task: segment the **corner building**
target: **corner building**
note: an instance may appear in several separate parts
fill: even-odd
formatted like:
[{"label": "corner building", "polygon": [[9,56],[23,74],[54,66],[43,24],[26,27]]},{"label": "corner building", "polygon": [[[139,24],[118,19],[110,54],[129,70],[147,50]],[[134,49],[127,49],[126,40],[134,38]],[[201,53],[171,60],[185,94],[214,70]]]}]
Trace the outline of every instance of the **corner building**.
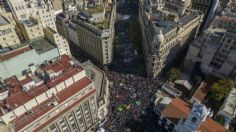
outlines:
[{"label": "corner building", "polygon": [[[116,2],[107,0],[102,1],[90,0],[92,1],[87,1],[81,2],[84,4],[78,4],[78,10],[74,11],[63,11],[66,13],[57,15],[57,26],[60,27],[59,33],[64,35],[68,37],[68,39],[74,47],[76,47],[90,57],[91,60],[98,65],[102,66],[107,65],[111,63],[113,59],[113,39],[115,30],[114,25],[116,14]],[[67,34],[65,34],[65,26],[66,28]]]},{"label": "corner building", "polygon": [[203,15],[198,11],[193,10],[189,9],[189,2],[182,1],[175,4],[162,1],[163,0],[142,0],[140,4],[139,13],[139,22],[140,22],[143,39],[143,50],[145,57],[146,67],[148,75],[149,76],[155,77],[161,72],[163,68],[167,67],[173,60],[179,52],[187,46],[187,42],[197,34],[200,24],[201,24]]},{"label": "corner building", "polygon": [[0,119],[5,124],[1,126],[2,130],[7,128],[8,130],[20,132],[25,132],[40,131],[44,132],[75,131],[94,131],[98,121],[98,109],[96,101],[96,89],[93,81],[89,79],[86,75],[84,68],[80,67],[76,62],[65,55],[64,55],[48,63],[45,63],[39,66],[30,65],[28,73],[23,77],[19,77],[13,76],[0,82],[1,89],[0,93],[1,97],[0,112],[1,116]]}]

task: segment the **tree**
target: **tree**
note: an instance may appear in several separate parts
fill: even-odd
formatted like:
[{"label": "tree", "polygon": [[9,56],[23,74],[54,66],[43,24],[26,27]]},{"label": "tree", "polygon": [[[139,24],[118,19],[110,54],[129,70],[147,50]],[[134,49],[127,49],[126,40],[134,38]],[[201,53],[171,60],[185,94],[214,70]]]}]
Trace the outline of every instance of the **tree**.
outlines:
[{"label": "tree", "polygon": [[228,79],[221,79],[223,80],[219,80],[218,82],[213,83],[213,85],[211,87],[209,93],[210,91],[210,96],[213,100],[218,101],[220,101],[228,95],[228,94],[234,86],[234,82],[232,80]]},{"label": "tree", "polygon": [[168,80],[170,81],[174,81],[180,77],[181,75],[181,71],[177,68],[172,68],[168,71],[167,76],[168,74]]}]

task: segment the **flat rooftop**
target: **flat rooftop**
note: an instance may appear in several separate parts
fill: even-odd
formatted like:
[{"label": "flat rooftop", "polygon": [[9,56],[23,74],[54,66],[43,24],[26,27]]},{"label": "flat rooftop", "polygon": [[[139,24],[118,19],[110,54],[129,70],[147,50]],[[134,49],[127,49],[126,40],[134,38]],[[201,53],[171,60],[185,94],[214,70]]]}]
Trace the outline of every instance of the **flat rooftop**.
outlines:
[{"label": "flat rooftop", "polygon": [[22,23],[27,26],[30,27],[38,24],[38,23],[35,19],[31,18],[27,19],[21,20]]},{"label": "flat rooftop", "polygon": [[96,7],[89,8],[88,11],[93,14],[95,14],[102,13],[104,10],[105,9],[101,6],[94,6]]},{"label": "flat rooftop", "polygon": [[223,37],[224,34],[227,30],[223,28],[219,28],[209,27],[207,30],[207,32],[209,32],[217,36]]},{"label": "flat rooftop", "polygon": [[28,51],[32,50],[32,48],[28,46],[21,48],[2,54],[0,54],[0,61],[4,61],[14,57]]},{"label": "flat rooftop", "polygon": [[175,28],[177,28],[178,24],[178,23],[166,20],[162,20],[164,21],[152,21],[153,25],[155,29],[155,30],[159,31],[157,30],[162,29],[162,32],[164,35],[171,31]]},{"label": "flat rooftop", "polygon": [[105,78],[105,73],[95,66],[94,64],[90,63],[90,61],[87,61],[81,64],[85,69],[86,73],[86,75],[92,80],[93,80],[94,83],[96,88],[97,96],[98,97],[102,96],[102,92],[104,91],[102,91],[104,88],[104,83],[103,85],[104,80],[106,77]]},{"label": "flat rooftop", "polygon": [[224,107],[223,107],[222,111],[226,112],[227,113],[233,117],[236,115],[236,90],[234,87],[231,92],[229,94],[226,100],[225,101]]},{"label": "flat rooftop", "polygon": [[43,53],[52,49],[56,47],[56,46],[51,43],[47,40],[43,38],[44,39],[38,39],[40,40],[33,41],[29,43],[32,48],[36,50],[36,52],[40,53],[38,54]]}]

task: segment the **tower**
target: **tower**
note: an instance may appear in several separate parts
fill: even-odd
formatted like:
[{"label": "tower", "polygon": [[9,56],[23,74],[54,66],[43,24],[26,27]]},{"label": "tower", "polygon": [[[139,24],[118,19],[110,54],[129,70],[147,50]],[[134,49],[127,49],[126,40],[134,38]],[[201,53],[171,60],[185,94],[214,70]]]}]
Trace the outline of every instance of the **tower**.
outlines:
[{"label": "tower", "polygon": [[159,28],[154,38],[153,43],[153,49],[152,47],[153,53],[156,49],[157,46],[158,48],[160,44],[163,43],[164,39],[164,34],[163,36],[162,30],[163,29]]},{"label": "tower", "polygon": [[210,109],[207,109],[205,105],[199,103],[195,103],[192,108],[192,109],[189,114],[187,118],[184,122],[182,121],[178,122],[177,128],[177,132],[193,132],[197,130],[200,126],[202,123],[203,122],[206,120],[207,116],[211,115],[212,114]]},{"label": "tower", "polygon": [[183,16],[185,11],[185,0],[181,0],[180,4],[178,8],[178,14],[181,16]]},{"label": "tower", "polygon": [[163,0],[156,0],[157,10],[162,10],[163,9],[165,4]]}]

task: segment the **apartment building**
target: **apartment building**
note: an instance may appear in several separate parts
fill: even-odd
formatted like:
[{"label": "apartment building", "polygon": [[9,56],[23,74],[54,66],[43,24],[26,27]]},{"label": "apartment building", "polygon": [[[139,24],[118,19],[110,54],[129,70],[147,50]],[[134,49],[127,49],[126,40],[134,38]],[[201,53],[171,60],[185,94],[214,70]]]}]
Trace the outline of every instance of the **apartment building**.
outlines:
[{"label": "apartment building", "polygon": [[5,79],[10,77],[14,75],[18,76],[22,76],[27,70],[28,69],[28,65],[32,64],[39,65],[45,62],[45,61],[49,61],[60,56],[59,50],[58,49],[55,45],[51,43],[47,40],[43,38],[38,40],[27,43],[22,43],[20,46],[22,47],[15,47],[14,49],[3,52],[0,55],[0,71],[4,71],[2,72],[0,72],[0,77],[1,79]]},{"label": "apartment building", "polygon": [[51,42],[52,43],[57,45],[60,53],[61,55],[65,54],[71,56],[70,50],[68,46],[64,46],[67,45],[69,45],[67,40],[63,37],[57,32],[49,27],[45,28],[44,27],[45,38]]},{"label": "apartment building", "polygon": [[173,5],[165,2],[161,0],[153,1],[146,0],[142,0],[140,4],[139,13],[139,21],[141,26],[141,30],[143,38],[143,48],[148,76],[156,77],[162,70],[164,68],[168,66],[180,51],[186,47],[188,40],[194,37],[198,31],[200,24],[201,24],[203,15],[198,11],[193,10],[188,8],[189,4],[182,1]]},{"label": "apartment building", "polygon": [[203,23],[202,24],[201,28],[202,32],[204,30],[206,30],[213,18],[219,3],[219,0],[192,0],[192,9],[202,11],[200,12],[204,13]]},{"label": "apartment building", "polygon": [[213,74],[218,77],[222,78],[227,77],[229,77],[235,80],[236,80],[236,63],[235,59],[236,55],[235,49],[236,39],[236,32],[235,27],[236,21],[235,3],[230,3],[227,8],[223,11],[224,15],[220,16],[216,16],[211,25],[204,33],[203,35],[198,38],[192,43],[191,43],[186,56],[185,61],[185,68],[190,71],[192,70],[194,64],[198,62],[200,63],[200,67],[203,72],[207,74]]},{"label": "apartment building", "polygon": [[[9,0],[3,3],[2,2],[3,6],[1,6],[2,12],[11,13],[13,17],[17,24],[16,25],[14,30],[16,33],[21,42],[17,41],[13,39],[11,40],[16,43],[6,45],[7,43],[2,44],[2,47],[11,47],[9,46],[17,47],[14,45],[21,45],[21,44],[26,42],[35,41],[39,39],[46,38],[54,44],[58,46],[59,51],[61,55],[66,54],[70,56],[71,56],[69,45],[66,39],[62,36],[57,33],[57,29],[55,21],[55,12],[53,8],[57,6],[52,4],[56,2],[41,0],[27,0],[29,1],[21,0]],[[47,29],[50,29],[51,36],[47,31],[50,31]],[[1,19],[5,22],[6,23],[5,19]],[[9,34],[12,31],[8,30]],[[2,28],[6,28],[3,25]],[[4,36],[2,39],[6,39]],[[46,35],[45,37],[45,33],[46,31]],[[10,35],[13,36],[14,39],[14,35]]]},{"label": "apartment building", "polygon": [[20,20],[22,21],[17,21],[18,26],[22,35],[23,35],[23,41],[31,41],[36,40],[40,38],[43,38],[44,37],[44,33],[42,23],[39,21],[33,18],[27,18],[29,19]]},{"label": "apartment building", "polygon": [[[116,9],[115,2],[107,1],[102,1],[104,2],[98,1],[93,0],[91,1],[84,1],[84,4],[78,4],[78,10],[69,12],[65,14],[61,14],[57,16],[57,22],[60,28],[61,26],[62,32],[64,27],[67,27],[67,33],[69,41],[73,42],[72,44],[79,48],[83,52],[90,56],[92,60],[96,63],[100,65],[106,65],[111,63],[113,58],[113,46],[114,28],[114,24],[116,13]],[[64,34],[63,32],[59,34]]]},{"label": "apartment building", "polygon": [[1,120],[5,125],[8,128],[12,131],[83,131],[94,131],[98,121],[98,108],[96,100],[96,89],[93,81],[88,78],[84,69],[66,55],[63,55],[50,61],[37,66],[33,64],[29,65],[29,70],[24,76],[20,77],[13,76],[2,81],[1,82],[1,116]]},{"label": "apartment building", "polygon": [[6,10],[2,10],[2,12],[0,14],[0,30],[1,28],[0,35],[0,47],[3,48],[14,45],[19,44],[20,44],[20,41],[15,30],[16,23],[15,22],[15,21],[12,16],[11,13],[8,13],[4,11]]}]

